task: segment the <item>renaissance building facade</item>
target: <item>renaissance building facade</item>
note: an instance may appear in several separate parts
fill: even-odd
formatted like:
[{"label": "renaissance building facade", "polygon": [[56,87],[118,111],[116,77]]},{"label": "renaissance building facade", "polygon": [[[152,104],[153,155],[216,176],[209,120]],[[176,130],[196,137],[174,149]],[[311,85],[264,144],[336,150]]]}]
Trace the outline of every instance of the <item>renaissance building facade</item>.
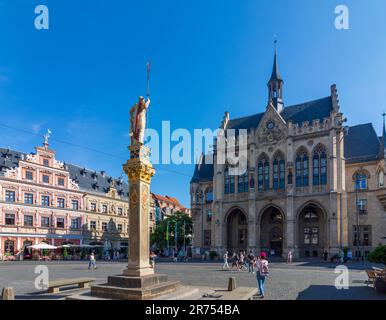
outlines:
[{"label": "renaissance building facade", "polygon": [[214,147],[213,164],[203,161],[197,164],[190,184],[191,210],[194,226],[194,246],[223,253],[227,250],[252,250],[258,252],[263,251],[284,258],[290,249],[297,258],[321,257],[325,249],[332,255],[347,247],[356,255],[362,257],[379,244],[385,244],[386,230],[385,145],[386,133],[384,124],[382,136],[378,136],[371,122],[348,127],[340,107],[336,86],[332,85],[328,97],[285,107],[283,96],[283,80],[279,71],[275,49],[273,72],[268,83],[268,103],[265,111],[254,115],[233,119],[227,111],[219,129],[232,129],[236,130],[247,129],[247,171],[242,175],[230,175],[230,164],[220,164],[217,160],[219,150]]},{"label": "renaissance building facade", "polygon": [[121,179],[115,179],[109,176],[104,172],[98,172],[57,160],[55,151],[49,147],[47,138],[42,146],[35,147],[35,153],[26,153],[0,147],[0,256],[18,257],[28,252],[28,246],[44,242],[56,246],[67,244],[79,245],[88,244],[98,245],[117,250],[128,247],[128,185]]}]

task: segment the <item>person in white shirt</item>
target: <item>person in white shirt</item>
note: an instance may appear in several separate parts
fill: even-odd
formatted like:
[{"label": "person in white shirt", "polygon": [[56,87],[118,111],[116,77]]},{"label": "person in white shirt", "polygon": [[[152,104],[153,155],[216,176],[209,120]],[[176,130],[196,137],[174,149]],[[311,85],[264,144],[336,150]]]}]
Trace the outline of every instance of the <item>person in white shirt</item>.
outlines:
[{"label": "person in white shirt", "polygon": [[287,258],[287,263],[289,264],[293,263],[292,262],[293,255],[291,249],[288,253]]},{"label": "person in white shirt", "polygon": [[224,258],[224,262],[223,269],[227,268],[228,269],[229,269],[228,260],[228,251],[226,251],[223,257]]},{"label": "person in white shirt", "polygon": [[95,256],[93,250],[90,255],[89,264],[88,270],[89,268],[90,270],[92,266],[94,270],[97,269],[96,265],[96,261]]}]

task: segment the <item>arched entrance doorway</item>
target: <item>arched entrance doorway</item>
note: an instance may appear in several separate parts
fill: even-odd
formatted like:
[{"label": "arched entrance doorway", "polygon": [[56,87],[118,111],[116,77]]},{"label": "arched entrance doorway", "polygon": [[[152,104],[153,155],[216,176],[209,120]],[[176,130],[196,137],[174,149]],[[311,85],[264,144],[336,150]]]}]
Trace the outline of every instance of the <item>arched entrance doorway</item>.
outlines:
[{"label": "arched entrance doorway", "polygon": [[283,253],[283,233],[284,217],[281,211],[277,207],[271,206],[264,211],[261,217],[260,230],[260,235],[261,251],[268,253],[272,256],[281,257]]},{"label": "arched entrance doorway", "polygon": [[27,247],[32,246],[32,241],[28,240],[25,240],[23,243],[23,259],[32,259],[32,249]]},{"label": "arched entrance doorway", "polygon": [[299,253],[300,257],[307,258],[314,258],[321,257],[327,243],[325,218],[324,213],[320,206],[313,204],[308,204],[299,212],[298,217],[298,243]]},{"label": "arched entrance doorway", "polygon": [[248,245],[248,229],[247,218],[245,214],[239,209],[235,209],[230,212],[227,218],[227,245],[228,249],[236,251],[241,250],[246,250]]}]

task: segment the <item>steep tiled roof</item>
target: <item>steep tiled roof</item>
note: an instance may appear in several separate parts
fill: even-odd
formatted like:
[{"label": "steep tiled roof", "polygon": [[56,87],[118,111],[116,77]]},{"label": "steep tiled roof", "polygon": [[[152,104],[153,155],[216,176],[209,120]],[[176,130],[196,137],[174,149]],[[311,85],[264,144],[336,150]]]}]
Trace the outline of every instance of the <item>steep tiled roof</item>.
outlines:
[{"label": "steep tiled roof", "polygon": [[170,203],[174,205],[182,208],[185,209],[185,208],[176,198],[172,197],[166,195],[166,196],[159,195],[154,193],[152,193],[153,198],[154,198],[159,201],[164,201],[162,202]]},{"label": "steep tiled roof", "polygon": [[203,162],[204,163],[200,163],[196,164],[194,173],[190,183],[208,181],[212,181],[213,179],[214,169],[214,165]]},{"label": "steep tiled roof", "polygon": [[0,177],[2,174],[3,176],[6,169],[17,167],[18,165],[19,160],[27,154],[24,154],[24,153],[8,149],[9,148],[0,148]]},{"label": "steep tiled roof", "polygon": [[[291,121],[299,124],[305,121],[311,122],[314,120],[318,119],[321,121],[325,118],[330,116],[330,113],[332,109],[332,100],[330,96],[324,98],[295,105],[286,107],[281,114],[281,115],[286,122]],[[259,124],[265,112],[245,117],[230,120],[227,129],[247,129],[256,128]]]},{"label": "steep tiled roof", "polygon": [[128,185],[124,181],[119,179],[115,179],[105,174],[87,169],[74,165],[70,164],[66,164],[69,171],[71,179],[75,180],[79,186],[80,190],[89,192],[94,193],[108,193],[111,184],[115,181],[115,187],[121,197],[128,198]]},{"label": "steep tiled roof", "polygon": [[344,153],[347,163],[364,162],[378,159],[381,143],[371,123],[366,123],[368,124],[363,124],[349,127],[347,135],[345,138],[344,149]]}]

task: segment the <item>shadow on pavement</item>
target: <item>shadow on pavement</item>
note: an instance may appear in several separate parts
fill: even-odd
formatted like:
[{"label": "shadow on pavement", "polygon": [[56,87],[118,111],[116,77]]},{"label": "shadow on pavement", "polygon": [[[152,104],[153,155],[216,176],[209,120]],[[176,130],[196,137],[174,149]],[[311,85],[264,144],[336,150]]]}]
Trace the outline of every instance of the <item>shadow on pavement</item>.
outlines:
[{"label": "shadow on pavement", "polygon": [[358,261],[360,262],[354,261],[349,263],[337,264],[338,263],[325,262],[322,260],[308,260],[310,261],[305,260],[307,261],[302,261],[296,262],[297,267],[298,266],[309,267],[322,267],[331,269],[335,269],[338,265],[343,265],[350,269],[357,270],[361,270],[372,269],[372,267],[383,268],[384,268],[384,266],[380,264],[376,264],[365,261]]},{"label": "shadow on pavement", "polygon": [[353,286],[348,289],[343,289],[339,290],[334,287],[336,286],[316,285],[311,285],[306,289],[298,294],[297,300],[386,300],[386,295],[376,292],[373,287],[369,286]]}]

